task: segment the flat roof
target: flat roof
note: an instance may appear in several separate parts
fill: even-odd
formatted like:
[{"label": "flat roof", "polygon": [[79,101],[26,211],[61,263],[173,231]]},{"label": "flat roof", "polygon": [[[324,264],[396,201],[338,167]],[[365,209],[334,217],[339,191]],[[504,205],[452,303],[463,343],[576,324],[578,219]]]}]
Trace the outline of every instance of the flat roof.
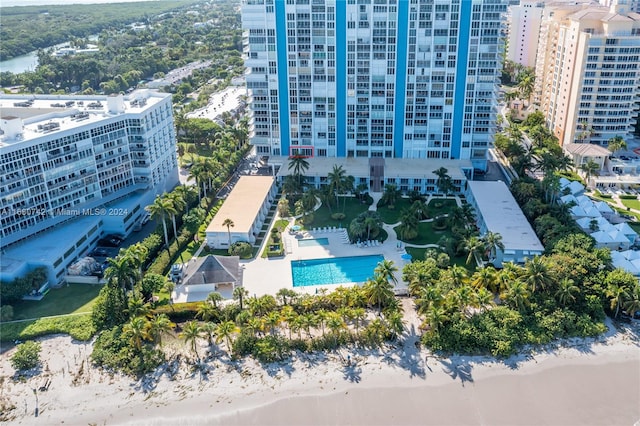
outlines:
[{"label": "flat roof", "polygon": [[[448,171],[449,176],[453,179],[467,179],[462,170],[464,168],[473,169],[472,161],[468,160],[438,159],[425,159],[385,158],[384,178],[421,178],[434,179],[438,178],[432,171],[444,166]],[[308,170],[304,172],[305,176],[327,176],[332,170],[334,165],[342,166],[346,173],[355,177],[365,177],[370,175],[369,166],[369,158],[337,157],[314,157],[306,159],[309,164]],[[289,157],[279,156],[281,157],[270,157],[269,164],[282,164],[277,176],[284,177],[293,173],[288,169]]]},{"label": "flat roof", "polygon": [[250,231],[267,195],[274,184],[274,178],[271,176],[241,176],[231,192],[224,202],[222,206],[207,227],[206,232],[227,232],[227,227],[221,224],[228,218],[233,221],[234,225],[231,229],[232,232],[238,232],[242,233]]},{"label": "flat roof", "polygon": [[[89,124],[95,124],[109,118],[125,114],[145,112],[149,107],[160,102],[171,94],[144,89],[135,91],[126,95],[111,96],[103,95],[22,95],[0,94],[0,115],[3,120],[9,120],[22,119],[21,130],[18,137],[13,137],[7,134],[0,135],[0,148],[36,139],[46,135],[54,135],[61,131],[85,127]],[[119,98],[124,112],[110,112],[108,106],[109,98]]]},{"label": "flat roof", "polygon": [[[98,216],[78,216],[78,218],[72,220],[56,226],[48,230],[33,236],[19,243],[9,246],[4,249],[5,253],[2,257],[3,264],[9,259],[20,262],[24,262],[38,264],[54,263],[57,259],[63,257],[69,246],[60,244],[60,241],[71,242],[83,235],[87,236],[91,228],[99,225],[101,218]],[[89,240],[95,238],[100,232],[96,232],[86,239]],[[11,272],[11,266],[9,266],[6,271],[3,268],[3,272]]]},{"label": "flat roof", "polygon": [[505,183],[500,181],[468,181],[468,186],[476,202],[477,208],[482,216],[489,230],[502,236],[502,241],[506,250],[545,251],[543,246]]}]

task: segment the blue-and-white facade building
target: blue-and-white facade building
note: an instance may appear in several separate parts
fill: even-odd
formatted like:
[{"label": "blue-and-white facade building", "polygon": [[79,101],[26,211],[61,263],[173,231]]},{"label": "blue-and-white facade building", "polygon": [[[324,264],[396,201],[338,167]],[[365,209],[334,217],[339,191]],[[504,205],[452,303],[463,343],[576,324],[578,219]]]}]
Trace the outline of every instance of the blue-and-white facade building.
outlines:
[{"label": "blue-and-white facade building", "polygon": [[246,39],[247,86],[251,94],[252,126],[252,141],[260,155],[283,156],[430,159],[469,159],[475,168],[485,169],[487,151],[492,142],[497,111],[497,84],[501,69],[500,53],[503,45],[503,21],[508,2],[504,0],[243,0],[242,18]]}]

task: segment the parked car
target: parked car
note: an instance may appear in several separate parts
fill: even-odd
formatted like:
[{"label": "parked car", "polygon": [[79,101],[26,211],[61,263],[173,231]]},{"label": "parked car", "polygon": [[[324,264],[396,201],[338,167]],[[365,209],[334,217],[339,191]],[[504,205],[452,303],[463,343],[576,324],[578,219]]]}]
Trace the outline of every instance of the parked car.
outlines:
[{"label": "parked car", "polygon": [[118,247],[122,244],[122,240],[118,238],[110,238],[106,237],[101,239],[98,242],[99,245],[106,247]]},{"label": "parked car", "polygon": [[108,254],[106,250],[102,248],[96,248],[96,249],[92,251],[87,255],[90,257],[104,257],[108,256]]}]

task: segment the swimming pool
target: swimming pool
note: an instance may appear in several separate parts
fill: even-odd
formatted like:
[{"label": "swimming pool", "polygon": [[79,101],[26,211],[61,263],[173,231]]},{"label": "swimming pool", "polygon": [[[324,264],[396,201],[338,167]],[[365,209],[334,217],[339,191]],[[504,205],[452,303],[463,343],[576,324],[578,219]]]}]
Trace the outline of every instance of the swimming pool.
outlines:
[{"label": "swimming pool", "polygon": [[312,239],[304,239],[298,240],[298,245],[299,247],[320,246],[325,246],[329,244],[329,242],[328,238],[316,238]]},{"label": "swimming pool", "polygon": [[381,255],[371,255],[367,256],[359,256],[345,257],[291,261],[292,274],[294,287],[317,285],[363,282],[374,276],[374,268],[385,258]]}]

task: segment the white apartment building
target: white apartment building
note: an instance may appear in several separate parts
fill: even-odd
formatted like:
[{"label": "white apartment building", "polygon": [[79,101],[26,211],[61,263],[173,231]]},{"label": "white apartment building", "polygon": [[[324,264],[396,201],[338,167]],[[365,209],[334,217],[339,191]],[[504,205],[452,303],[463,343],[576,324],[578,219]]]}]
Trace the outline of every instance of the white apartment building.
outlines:
[{"label": "white apartment building", "polygon": [[615,4],[610,7],[580,4],[574,5],[549,6],[545,10],[541,28],[536,69],[537,99],[547,119],[548,126],[562,143],[588,142],[605,146],[615,136],[629,137],[637,113],[640,90],[640,14],[628,11],[625,5]]},{"label": "white apartment building", "polygon": [[529,67],[535,67],[537,48],[544,4],[541,0],[534,1],[524,0],[518,5],[513,5],[509,6],[508,20],[508,36],[506,58],[516,63]]},{"label": "white apartment building", "polygon": [[501,69],[501,53],[503,42],[503,21],[508,2],[502,0],[243,0],[242,19],[246,37],[247,86],[251,94],[252,126],[251,140],[261,155],[324,157],[442,159],[470,159],[475,167],[485,169],[487,151],[492,141],[497,110],[497,84]]},{"label": "white apartment building", "polygon": [[[57,282],[62,271],[82,253],[94,246],[98,238],[106,233],[128,234],[157,194],[170,190],[178,182],[175,135],[170,94],[141,90],[124,96],[0,95],[1,124],[0,147],[0,246],[3,250],[3,264],[0,268],[0,279],[8,280],[33,266],[49,266],[50,281]],[[46,240],[51,240],[52,246],[45,252],[39,253]]]}]

